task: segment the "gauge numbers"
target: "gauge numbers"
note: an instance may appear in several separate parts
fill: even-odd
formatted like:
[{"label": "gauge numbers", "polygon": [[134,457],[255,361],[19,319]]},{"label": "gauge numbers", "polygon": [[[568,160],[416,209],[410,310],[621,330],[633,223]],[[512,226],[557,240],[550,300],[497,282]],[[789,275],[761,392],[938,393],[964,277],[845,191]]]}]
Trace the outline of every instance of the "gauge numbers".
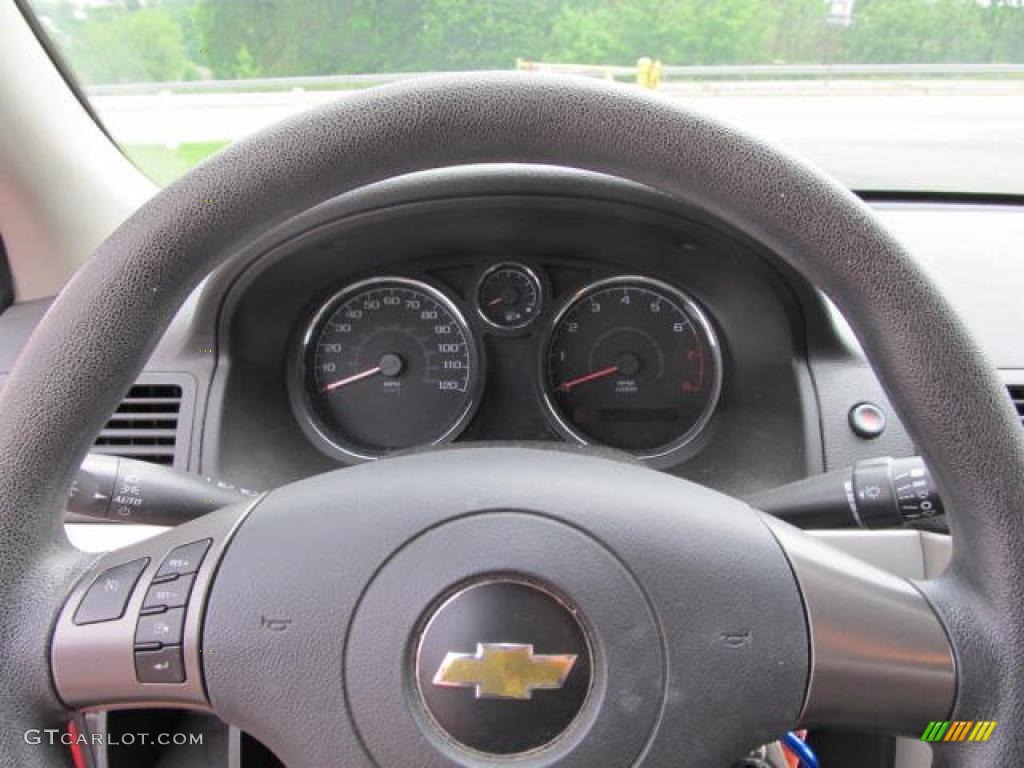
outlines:
[{"label": "gauge numbers", "polygon": [[702,311],[689,297],[666,284],[642,277],[622,277],[601,281],[577,293],[555,317],[542,360],[542,384],[548,409],[559,430],[581,443],[595,443],[622,449],[646,459],[675,454],[692,441],[708,422],[717,403],[721,386],[721,356],[714,333]]},{"label": "gauge numbers", "polygon": [[316,314],[303,341],[303,390],[298,409],[302,425],[328,453],[347,459],[365,459],[416,446],[434,444],[452,438],[466,424],[476,404],[480,380],[476,342],[457,307],[433,286],[403,278],[379,278],[351,285],[329,301]]}]

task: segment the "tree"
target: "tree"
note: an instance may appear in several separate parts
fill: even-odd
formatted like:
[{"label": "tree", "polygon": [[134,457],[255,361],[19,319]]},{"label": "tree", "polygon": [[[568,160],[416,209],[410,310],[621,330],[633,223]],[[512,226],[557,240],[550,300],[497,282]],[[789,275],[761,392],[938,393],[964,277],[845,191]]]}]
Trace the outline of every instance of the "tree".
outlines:
[{"label": "tree", "polygon": [[513,67],[517,58],[596,64],[633,64],[641,56],[657,57],[667,64],[817,63],[829,60],[870,63],[929,62],[1024,62],[1024,0],[858,0],[850,28],[830,28],[824,23],[829,0],[144,0],[113,0],[109,6],[83,8],[66,0],[32,0],[79,75],[89,82],[161,81],[211,75],[222,79],[373,72],[389,72]]},{"label": "tree", "polygon": [[69,31],[69,40],[64,50],[79,77],[87,82],[96,83],[138,82],[179,80],[187,75],[189,64],[185,51],[181,28],[163,8],[156,7],[131,10],[115,8],[96,10]]},{"label": "tree", "polygon": [[844,55],[847,60],[858,62],[927,63],[943,62],[962,63],[985,60],[978,11],[982,7],[974,0],[861,0],[855,12],[854,25],[844,35]]}]

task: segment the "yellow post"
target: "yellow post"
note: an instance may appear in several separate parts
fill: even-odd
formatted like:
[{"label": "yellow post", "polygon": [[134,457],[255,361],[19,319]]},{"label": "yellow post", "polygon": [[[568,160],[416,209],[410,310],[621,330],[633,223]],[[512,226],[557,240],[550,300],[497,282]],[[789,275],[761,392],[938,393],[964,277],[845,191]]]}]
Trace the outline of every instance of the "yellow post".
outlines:
[{"label": "yellow post", "polygon": [[653,64],[651,57],[644,57],[638,58],[637,65],[636,84],[641,87],[649,88],[650,77]]},{"label": "yellow post", "polygon": [[638,86],[650,89],[657,89],[660,85],[662,74],[662,62],[645,56],[638,59],[636,81]]},{"label": "yellow post", "polygon": [[650,74],[650,82],[649,87],[652,89],[659,89],[662,77],[662,62],[659,60],[655,60],[652,64]]}]

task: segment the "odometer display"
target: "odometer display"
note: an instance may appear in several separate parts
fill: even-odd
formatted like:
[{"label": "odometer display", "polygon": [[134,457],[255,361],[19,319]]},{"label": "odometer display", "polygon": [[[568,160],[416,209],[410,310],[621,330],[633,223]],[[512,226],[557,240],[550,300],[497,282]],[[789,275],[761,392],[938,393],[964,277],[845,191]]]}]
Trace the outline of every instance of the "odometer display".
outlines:
[{"label": "odometer display", "polygon": [[455,305],[437,290],[421,282],[400,278],[380,278],[352,285],[335,296],[317,312],[302,342],[302,390],[297,409],[304,427],[322,448],[342,458],[370,459],[392,451],[441,442],[454,436],[466,423],[475,404],[479,380],[477,348],[472,335]]},{"label": "odometer display", "polygon": [[712,328],[702,311],[690,297],[666,284],[642,277],[624,277],[601,281],[576,294],[556,316],[542,363],[545,399],[558,428],[579,442],[600,444],[626,450],[646,459],[671,455],[692,442],[712,416],[721,388],[721,356]]}]

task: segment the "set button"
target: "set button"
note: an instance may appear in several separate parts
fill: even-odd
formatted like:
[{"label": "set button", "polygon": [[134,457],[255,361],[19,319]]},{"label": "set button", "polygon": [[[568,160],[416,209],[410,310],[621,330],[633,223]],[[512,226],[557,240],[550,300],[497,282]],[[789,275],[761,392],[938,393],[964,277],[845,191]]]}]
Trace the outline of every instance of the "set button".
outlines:
[{"label": "set button", "polygon": [[158,612],[165,609],[176,608],[185,606],[194,580],[194,574],[175,577],[168,581],[163,581],[152,584],[146,594],[142,608],[143,613]]}]

